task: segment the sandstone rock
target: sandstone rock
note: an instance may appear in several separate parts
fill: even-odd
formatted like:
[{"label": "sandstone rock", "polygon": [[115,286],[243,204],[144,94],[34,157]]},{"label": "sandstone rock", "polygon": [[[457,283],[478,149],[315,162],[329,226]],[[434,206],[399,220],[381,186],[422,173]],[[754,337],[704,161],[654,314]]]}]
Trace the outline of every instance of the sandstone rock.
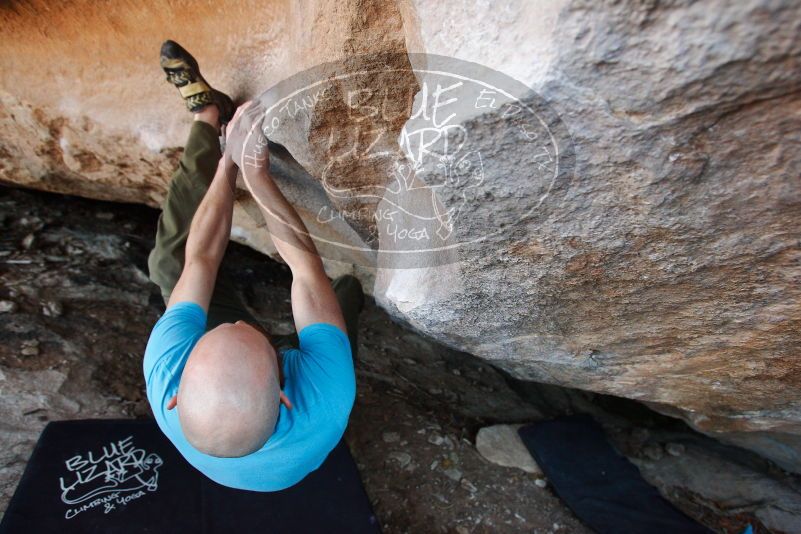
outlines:
[{"label": "sandstone rock", "polygon": [[463,476],[462,472],[458,469],[454,467],[451,467],[443,470],[443,474],[455,482],[460,482]]},{"label": "sandstone rock", "polygon": [[754,516],[770,531],[783,532],[794,532],[798,530],[801,513],[801,496],[794,481],[787,475],[770,477],[754,469],[745,462],[732,461],[712,452],[709,448],[689,445],[680,456],[666,455],[658,461],[632,458],[647,482],[659,488],[661,492],[668,494],[675,492],[689,492],[698,496],[705,501],[713,503],[721,509],[734,510]]},{"label": "sandstone rock", "polygon": [[427,439],[427,442],[436,446],[441,446],[444,442],[444,438],[440,435],[436,433],[432,433]]},{"label": "sandstone rock", "polygon": [[[785,467],[801,467],[796,437],[801,431],[801,403],[798,395],[799,297],[799,223],[801,192],[797,179],[801,156],[794,148],[799,132],[801,49],[797,38],[800,4],[758,2],[673,5],[647,8],[628,2],[602,8],[591,2],[513,3],[503,9],[475,4],[448,26],[437,23],[451,10],[448,3],[417,1],[415,35],[423,50],[484,62],[529,83],[557,109],[575,141],[576,173],[557,184],[535,214],[481,247],[494,252],[486,260],[462,261],[453,292],[445,298],[430,298],[423,283],[392,284],[407,273],[390,272],[382,303],[419,329],[487,358],[520,377],[652,401],[654,407],[683,417],[697,428],[726,440],[725,432],[738,431],[739,442],[768,454]],[[518,148],[504,143],[505,156],[485,163],[494,185],[511,187],[524,181],[527,170],[511,164]],[[523,211],[535,199],[497,196],[492,202],[476,206],[475,218]],[[466,126],[488,154],[500,143],[495,121],[485,117]]]},{"label": "sandstone rock", "polygon": [[400,437],[399,433],[395,432],[385,432],[382,434],[382,438],[385,443],[394,443],[399,441]]},{"label": "sandstone rock", "polygon": [[36,237],[35,234],[32,233],[25,236],[22,241],[21,244],[22,249],[26,250],[30,249],[33,245]]},{"label": "sandstone rock", "polygon": [[668,443],[665,447],[666,452],[672,456],[676,456],[677,457],[682,455],[685,451],[685,446],[679,443]]},{"label": "sandstone rock", "polygon": [[401,469],[405,468],[411,463],[412,459],[411,455],[409,453],[398,451],[394,451],[389,454],[388,458],[398,463]]},{"label": "sandstone rock", "polygon": [[662,446],[657,443],[652,443],[643,448],[642,453],[648,458],[652,460],[660,460],[664,456],[664,452]]},{"label": "sandstone rock", "polygon": [[39,350],[38,346],[25,346],[21,348],[20,354],[24,356],[34,356],[39,354]]},{"label": "sandstone rock", "polygon": [[481,455],[490,462],[506,467],[515,467],[532,474],[542,474],[541,470],[523,443],[517,432],[520,425],[496,425],[482,428],[478,432],[476,438],[476,448]]},{"label": "sandstone rock", "polygon": [[63,305],[59,301],[55,300],[48,300],[43,303],[42,308],[42,312],[45,316],[50,317],[60,317],[63,313]]},{"label": "sandstone rock", "polygon": [[461,478],[460,481],[460,485],[466,490],[471,493],[476,493],[478,490],[478,488],[466,478]]},{"label": "sandstone rock", "polygon": [[[175,1],[119,6],[111,13],[102,6],[76,2],[0,12],[5,49],[0,56],[0,178],[24,186],[123,201],[159,204],[178,157],[189,119],[155,63],[160,40],[171,36],[200,56],[207,78],[224,90],[250,97],[309,67],[346,58],[325,68],[348,76],[331,80],[324,97],[271,132],[280,187],[299,208],[327,259],[331,274],[353,272],[364,280],[383,307],[408,324],[450,346],[479,355],[518,377],[634,398],[716,437],[762,452],[786,468],[801,471],[801,361],[796,356],[801,340],[799,133],[801,125],[801,4],[767,1],[646,4],[630,1],[602,5],[582,0],[467,4],[434,0],[306,2],[248,0],[245,4],[226,1],[199,7]],[[511,132],[510,107],[459,108],[460,114],[439,141],[465,144],[459,159],[417,161],[412,173],[399,154],[409,156],[407,132],[421,132],[425,118],[399,105],[410,89],[417,104],[436,91],[436,58],[413,53],[451,55],[501,71],[537,91],[511,95],[547,119],[540,126],[559,135],[534,148],[528,135],[546,139],[539,130]],[[238,200],[232,237],[267,253],[275,253],[258,210],[243,189]],[[440,225],[433,253],[417,254],[398,235],[426,216]],[[371,80],[352,75],[383,64],[391,67]],[[553,180],[543,181],[540,155],[554,165]],[[375,148],[377,157],[355,155],[348,147]],[[406,196],[392,197],[394,183],[406,185]],[[367,112],[385,99],[387,114]],[[280,88],[266,94],[265,103],[281,97]],[[380,219],[395,204],[396,220]]]}]

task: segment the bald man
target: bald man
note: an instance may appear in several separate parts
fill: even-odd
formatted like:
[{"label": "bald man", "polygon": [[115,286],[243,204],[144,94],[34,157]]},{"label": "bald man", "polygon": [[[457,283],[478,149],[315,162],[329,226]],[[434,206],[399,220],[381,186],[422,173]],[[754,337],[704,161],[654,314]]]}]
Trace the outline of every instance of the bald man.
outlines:
[{"label": "bald man", "polygon": [[[227,124],[231,132],[240,121],[241,109],[235,116],[230,98],[207,85],[194,58],[176,43],[167,40],[161,50],[161,64],[169,81],[176,86],[195,119],[178,169],[173,176],[159,221],[155,246],[149,258],[150,278],[159,285],[168,308],[153,328],[143,362],[148,399],[159,427],[187,460],[212,480],[229,487],[259,491],[276,491],[292,486],[320,465],[342,437],[355,397],[354,366],[357,318],[364,301],[359,281],[348,276],[329,283],[316,248],[298,215],[279,190],[270,174],[266,140],[258,136],[259,161],[245,173],[246,184],[263,211],[275,247],[293,273],[291,296],[296,335],[270,337],[245,308],[228,278],[218,273],[230,235],[238,164],[228,151],[221,155],[219,140],[221,125]],[[241,148],[242,137],[228,142]]]}]

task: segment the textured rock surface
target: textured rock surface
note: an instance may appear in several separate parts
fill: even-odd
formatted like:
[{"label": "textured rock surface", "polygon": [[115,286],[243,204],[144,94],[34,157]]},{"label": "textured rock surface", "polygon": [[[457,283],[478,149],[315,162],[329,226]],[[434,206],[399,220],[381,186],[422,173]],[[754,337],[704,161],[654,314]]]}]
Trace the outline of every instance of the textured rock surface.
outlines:
[{"label": "textured rock surface", "polygon": [[[699,429],[761,451],[787,467],[799,467],[801,419],[799,340],[801,256],[799,252],[801,84],[800,3],[755,2],[637,6],[629,1],[602,8],[591,2],[524,3],[504,9],[481,6],[457,14],[441,2],[416,2],[418,30],[411,40],[427,51],[475,60],[504,71],[531,85],[557,109],[574,138],[577,158],[574,177],[557,184],[534,218],[485,246],[495,254],[486,260],[460,263],[460,288],[440,302],[412,289],[403,293],[402,314],[420,329],[490,360],[522,377],[637,398],[684,418]],[[525,179],[525,168],[487,166],[493,180],[508,184]],[[519,198],[501,203],[496,200],[477,209],[493,213],[524,208],[535,199]],[[471,132],[489,147],[496,143],[490,121],[470,124]],[[447,14],[454,14],[451,24],[438,24]]]},{"label": "textured rock surface", "polygon": [[[801,524],[801,494],[797,483],[760,478],[749,467],[716,457],[707,450],[692,447],[681,456],[667,454],[656,460],[646,458],[634,461],[645,479],[666,494],[685,492],[701,494],[710,502],[715,502],[720,509],[754,511],[755,517],[776,532],[796,532]],[[696,475],[702,469],[706,474],[702,482]],[[761,506],[754,510],[753,503],[759,501]]]},{"label": "textured rock surface", "polygon": [[[1,8],[3,52],[0,56],[0,178],[32,187],[156,205],[161,198],[189,119],[178,111],[174,90],[162,81],[154,56],[162,38],[173,37],[202,57],[205,74],[225,90],[252,97],[279,80],[318,63],[365,52],[430,52],[483,63],[533,87],[562,118],[573,139],[576,156],[572,172],[557,179],[544,202],[535,189],[520,188],[532,175],[530,147],[500,135],[505,120],[498,112],[466,117],[461,125],[484,158],[486,201],[475,203],[453,231],[456,239],[468,240],[484,226],[504,221],[505,228],[436,269],[380,269],[373,292],[381,304],[398,318],[445,343],[490,360],[519,377],[640,399],[667,413],[683,417],[700,430],[759,451],[788,468],[801,469],[801,361],[798,356],[801,332],[801,184],[801,4],[796,1],[621,3],[599,5],[583,1],[484,3],[435,2],[430,0],[302,3],[255,1],[202,5],[173,1],[152,5],[119,4],[112,13],[87,1],[53,6],[35,2]],[[339,226],[322,227],[314,221],[320,205],[333,201],[318,184],[331,148],[321,136],[339,124],[346,131],[356,119],[344,104],[311,109],[309,122],[288,123],[279,139],[308,174],[286,157],[282,182],[316,234],[326,231],[338,240],[388,246],[386,241],[371,241],[369,218],[345,217]],[[236,213],[235,238],[269,253],[271,244],[245,192]],[[326,250],[337,270],[353,269],[371,279],[370,253]],[[352,186],[374,184],[383,164],[363,170],[345,164],[342,174]],[[448,209],[450,196],[438,199]]]}]

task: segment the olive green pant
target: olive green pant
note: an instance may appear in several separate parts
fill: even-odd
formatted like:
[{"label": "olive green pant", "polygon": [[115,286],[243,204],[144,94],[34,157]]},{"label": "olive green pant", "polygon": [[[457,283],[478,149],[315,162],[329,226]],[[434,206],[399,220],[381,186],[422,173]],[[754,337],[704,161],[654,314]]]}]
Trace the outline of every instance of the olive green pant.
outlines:
[{"label": "olive green pant", "polygon": [[[209,124],[199,121],[194,121],[178,168],[172,178],[158,223],[155,245],[148,259],[150,279],[160,287],[163,298],[166,303],[183,269],[184,263],[184,251],[192,219],[213,178],[221,155],[217,130]],[[246,308],[232,282],[220,269],[208,311],[207,329],[211,329],[221,324],[241,320],[254,324],[259,324]],[[333,281],[333,286],[345,320],[354,358],[356,358],[358,316],[365,300],[360,283],[354,276],[343,276]],[[279,350],[297,346],[297,333],[291,335],[273,336],[273,342]]]}]

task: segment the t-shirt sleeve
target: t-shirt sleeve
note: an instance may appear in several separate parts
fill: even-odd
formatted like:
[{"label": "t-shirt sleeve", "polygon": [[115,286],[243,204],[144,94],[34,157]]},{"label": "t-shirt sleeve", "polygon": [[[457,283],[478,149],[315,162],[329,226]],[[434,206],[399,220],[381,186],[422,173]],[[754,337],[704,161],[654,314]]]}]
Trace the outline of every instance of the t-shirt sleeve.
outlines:
[{"label": "t-shirt sleeve", "polygon": [[145,352],[143,367],[148,396],[151,402],[160,402],[170,390],[176,388],[188,356],[196,343],[205,332],[206,314],[200,306],[191,302],[182,302],[172,305],[157,322],[152,331]]},{"label": "t-shirt sleeve", "polygon": [[352,353],[348,337],[339,327],[325,323],[317,323],[304,327],[299,333],[299,357],[303,375],[303,381],[312,386],[321,396],[321,401],[329,410],[332,418],[344,429],[354,402],[356,393],[355,377]]}]

